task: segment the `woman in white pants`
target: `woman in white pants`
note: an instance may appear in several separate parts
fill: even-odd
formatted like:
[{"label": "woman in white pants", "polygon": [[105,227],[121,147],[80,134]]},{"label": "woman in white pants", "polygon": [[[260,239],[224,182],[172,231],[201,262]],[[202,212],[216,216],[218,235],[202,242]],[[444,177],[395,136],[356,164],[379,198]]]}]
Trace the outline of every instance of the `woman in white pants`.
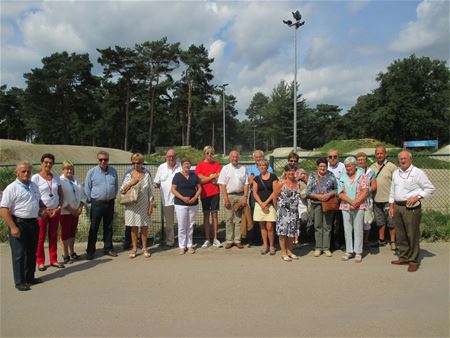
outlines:
[{"label": "woman in white pants", "polygon": [[195,222],[195,218],[198,205],[198,201],[201,191],[201,187],[200,180],[196,174],[190,171],[191,163],[190,159],[182,159],[181,162],[182,168],[181,172],[177,173],[173,178],[171,191],[175,197],[174,203],[178,226],[178,232],[179,254],[185,254],[186,251],[192,254],[196,252],[193,246],[193,229]]},{"label": "woman in white pants", "polygon": [[[343,216],[344,230],[346,246],[346,252],[341,260],[347,261],[355,255],[355,262],[359,264],[362,260],[363,244],[363,234],[364,212],[366,206],[365,202],[368,195],[368,182],[363,170],[357,167],[357,160],[353,157],[347,157],[344,163],[346,171],[341,177],[338,184],[338,194],[341,201],[340,206]],[[352,237],[354,232],[354,242]]]}]

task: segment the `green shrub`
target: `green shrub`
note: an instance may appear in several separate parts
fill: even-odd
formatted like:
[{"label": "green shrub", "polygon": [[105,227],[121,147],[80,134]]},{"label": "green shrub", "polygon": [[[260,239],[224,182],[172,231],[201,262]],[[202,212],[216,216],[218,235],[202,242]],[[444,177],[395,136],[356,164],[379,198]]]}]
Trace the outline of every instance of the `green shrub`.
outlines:
[{"label": "green shrub", "polygon": [[421,226],[420,224],[421,232],[421,239],[427,241],[433,242],[434,241],[450,241],[450,215],[435,211],[426,211],[422,213]]},{"label": "green shrub", "polygon": [[15,167],[13,166],[11,167],[6,167],[0,168],[0,191],[3,191],[6,187],[8,185],[15,180],[16,177],[15,172]]}]

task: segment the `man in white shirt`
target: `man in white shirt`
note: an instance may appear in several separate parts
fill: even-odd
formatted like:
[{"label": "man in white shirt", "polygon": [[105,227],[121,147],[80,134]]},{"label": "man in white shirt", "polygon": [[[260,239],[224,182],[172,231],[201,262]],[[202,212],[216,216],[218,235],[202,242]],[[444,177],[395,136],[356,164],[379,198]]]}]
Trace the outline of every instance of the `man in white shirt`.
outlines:
[{"label": "man in white shirt", "polygon": [[30,285],[41,283],[42,280],[34,277],[36,262],[36,253],[38,242],[38,237],[39,231],[38,220],[40,208],[44,209],[44,205],[40,199],[40,194],[38,186],[30,180],[32,168],[31,164],[27,162],[19,162],[16,167],[16,175],[17,179],[6,187],[3,193],[0,205],[0,212],[8,227],[8,231],[13,264],[13,271],[15,286],[18,291],[26,291],[30,290]]},{"label": "man in white shirt", "polygon": [[408,271],[413,272],[417,271],[419,262],[418,261],[420,250],[419,244],[420,240],[421,200],[430,196],[435,190],[435,188],[425,173],[420,169],[412,165],[412,154],[407,151],[401,151],[398,156],[400,167],[393,173],[391,189],[389,197],[389,215],[393,220],[396,232],[396,239],[399,256],[398,259],[391,261],[391,264],[398,265],[404,265],[408,264]]},{"label": "man in white shirt", "polygon": [[241,243],[241,230],[240,230],[243,208],[247,205],[248,191],[248,180],[245,167],[238,163],[239,159],[239,152],[235,150],[232,150],[229,155],[230,163],[224,166],[221,171],[218,179],[218,183],[224,200],[226,227],[226,242],[225,249],[230,249],[233,245],[242,250],[243,246]]},{"label": "man in white shirt", "polygon": [[[331,237],[330,245],[333,250],[341,249],[345,251],[345,243],[343,225],[343,220],[341,211],[335,211],[333,217]],[[336,178],[336,181],[339,182],[342,175],[346,172],[345,165],[341,162],[339,162],[339,157],[338,150],[334,149],[330,149],[327,154],[328,162],[328,171],[332,172]]]},{"label": "man in white shirt", "polygon": [[181,171],[181,167],[180,163],[176,161],[176,154],[173,149],[169,149],[166,153],[166,163],[161,164],[158,168],[154,181],[156,188],[160,188],[160,194],[164,212],[164,216],[166,223],[164,228],[165,246],[174,247],[174,196],[171,191],[173,177],[174,177],[176,173]]}]

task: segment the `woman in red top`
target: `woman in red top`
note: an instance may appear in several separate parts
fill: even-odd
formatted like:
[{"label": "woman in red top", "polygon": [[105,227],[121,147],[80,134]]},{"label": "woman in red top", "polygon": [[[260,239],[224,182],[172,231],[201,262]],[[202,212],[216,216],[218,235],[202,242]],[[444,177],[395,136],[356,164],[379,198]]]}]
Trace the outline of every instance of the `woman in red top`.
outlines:
[{"label": "woman in red top", "polygon": [[[218,216],[220,196],[220,190],[217,181],[221,168],[220,164],[214,160],[214,148],[210,146],[205,146],[203,151],[205,158],[202,162],[198,163],[196,167],[195,172],[199,178],[202,186],[201,197],[203,216],[205,231],[205,241],[201,248],[207,248],[212,244],[215,248],[223,246],[217,238],[218,224]],[[213,226],[213,241],[211,244],[210,228],[210,214],[211,216],[211,222]]]}]

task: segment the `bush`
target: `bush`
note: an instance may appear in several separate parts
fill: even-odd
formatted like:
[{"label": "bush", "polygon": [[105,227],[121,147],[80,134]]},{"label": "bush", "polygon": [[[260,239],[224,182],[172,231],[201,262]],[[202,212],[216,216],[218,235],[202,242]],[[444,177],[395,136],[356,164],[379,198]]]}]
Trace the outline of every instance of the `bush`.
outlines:
[{"label": "bush", "polygon": [[436,211],[425,211],[422,215],[421,223],[420,227],[422,240],[431,242],[438,241],[450,241],[450,215],[446,214]]}]

